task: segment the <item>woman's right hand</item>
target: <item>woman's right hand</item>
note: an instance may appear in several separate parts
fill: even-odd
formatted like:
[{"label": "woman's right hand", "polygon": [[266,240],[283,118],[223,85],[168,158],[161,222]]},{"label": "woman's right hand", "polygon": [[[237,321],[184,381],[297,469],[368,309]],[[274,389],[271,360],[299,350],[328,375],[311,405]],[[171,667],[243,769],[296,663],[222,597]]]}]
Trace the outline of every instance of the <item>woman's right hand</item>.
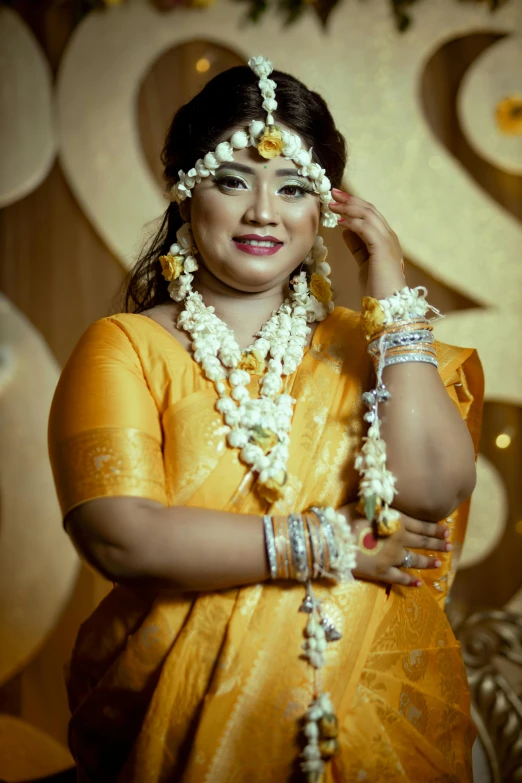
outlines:
[{"label": "woman's right hand", "polygon": [[[356,578],[408,586],[418,586],[422,584],[417,576],[404,569],[401,565],[407,552],[411,550],[412,564],[410,569],[438,568],[441,564],[437,557],[437,552],[449,552],[453,546],[446,540],[450,530],[443,524],[418,520],[400,512],[400,529],[389,537],[375,539],[370,524],[355,508],[356,503],[350,503],[337,510],[345,515],[350,525],[358,546],[356,567],[353,572]],[[422,549],[433,553],[428,556],[412,551],[414,549]]]}]

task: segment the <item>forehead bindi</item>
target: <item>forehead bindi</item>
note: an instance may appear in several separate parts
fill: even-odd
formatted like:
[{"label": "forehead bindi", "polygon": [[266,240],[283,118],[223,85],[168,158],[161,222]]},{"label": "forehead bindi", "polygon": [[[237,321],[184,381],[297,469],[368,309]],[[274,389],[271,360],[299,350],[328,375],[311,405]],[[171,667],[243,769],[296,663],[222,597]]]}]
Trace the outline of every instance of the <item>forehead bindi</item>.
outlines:
[{"label": "forehead bindi", "polygon": [[224,164],[217,169],[232,167],[236,164],[240,164],[241,168],[238,165],[237,170],[245,174],[255,174],[266,171],[278,177],[293,176],[300,176],[297,165],[291,160],[287,160],[281,155],[271,159],[267,159],[261,156],[255,147],[249,147],[244,149],[234,151],[233,161]]},{"label": "forehead bindi", "polygon": [[286,177],[299,177],[308,182],[308,178],[299,174],[298,168],[294,162],[283,157],[279,156],[269,160],[260,156],[256,148],[250,147],[240,150],[234,150],[234,160],[220,165],[217,170],[218,172],[225,171],[235,171],[245,176],[255,177],[259,175],[264,176],[281,178]]},{"label": "forehead bindi", "polygon": [[[222,164],[217,170],[218,172],[225,171],[235,171],[245,175],[256,176],[261,170],[265,170],[269,168],[269,164],[258,164],[257,166],[253,166],[250,164],[243,164],[235,161]],[[279,168],[275,168],[275,166],[270,166],[271,170],[271,174],[273,174],[277,177],[287,177],[292,176],[296,177],[301,176],[298,169],[294,166]],[[283,158],[277,161],[276,165],[283,166],[286,162]],[[303,175],[302,179],[307,179]]]}]

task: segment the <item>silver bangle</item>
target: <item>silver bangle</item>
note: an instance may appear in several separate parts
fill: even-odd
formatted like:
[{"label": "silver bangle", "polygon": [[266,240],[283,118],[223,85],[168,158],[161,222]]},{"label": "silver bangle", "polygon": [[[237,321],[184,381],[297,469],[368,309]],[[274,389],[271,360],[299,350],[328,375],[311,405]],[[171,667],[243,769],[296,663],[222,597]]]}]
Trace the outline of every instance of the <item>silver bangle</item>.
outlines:
[{"label": "silver bangle", "polygon": [[277,579],[277,563],[275,539],[273,528],[272,519],[270,515],[265,515],[263,519],[265,538],[265,542],[270,572],[271,579]]},{"label": "silver bangle", "polygon": [[311,524],[307,518],[307,528],[312,551],[313,569],[312,578],[315,578],[323,572],[325,563],[324,554],[321,537],[313,524]]},{"label": "silver bangle", "polygon": [[330,563],[338,557],[338,549],[334,532],[330,524],[327,520],[322,510],[317,507],[311,507],[311,509],[317,516],[323,529],[329,552],[329,557]]},{"label": "silver bangle", "polygon": [[[386,336],[384,343],[385,350],[393,347],[409,345],[414,345],[418,343],[422,343],[433,344],[435,340],[432,330],[424,329],[414,331],[400,332]],[[369,352],[373,354],[379,354],[379,350],[380,338],[370,341],[368,348]]]},{"label": "silver bangle", "polygon": [[[406,353],[395,353],[393,348],[388,350],[384,351],[384,355],[385,359],[392,358],[398,355],[406,355],[410,356],[415,355],[430,355],[436,358],[436,350],[434,346],[423,343],[420,343],[416,345],[402,347]],[[372,360],[376,368],[381,360],[381,354],[372,354]]]},{"label": "silver bangle", "polygon": [[295,578],[301,582],[306,582],[309,577],[304,525],[302,515],[298,513],[293,513],[288,516],[288,525],[290,548]]},{"label": "silver bangle", "polygon": [[432,355],[420,353],[414,354],[407,354],[385,358],[384,363],[384,368],[392,365],[410,362],[422,362],[431,364],[438,368],[438,363],[436,358]]}]

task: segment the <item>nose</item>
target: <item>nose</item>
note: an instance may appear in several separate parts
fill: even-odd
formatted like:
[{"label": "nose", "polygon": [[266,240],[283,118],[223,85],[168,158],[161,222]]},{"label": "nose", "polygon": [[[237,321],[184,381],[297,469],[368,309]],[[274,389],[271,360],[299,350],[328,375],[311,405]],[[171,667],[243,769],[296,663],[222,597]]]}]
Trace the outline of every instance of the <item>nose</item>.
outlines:
[{"label": "nose", "polygon": [[278,211],[277,196],[270,193],[267,187],[262,186],[252,192],[252,199],[245,213],[245,220],[248,224],[261,226],[272,225],[277,225],[280,219]]}]

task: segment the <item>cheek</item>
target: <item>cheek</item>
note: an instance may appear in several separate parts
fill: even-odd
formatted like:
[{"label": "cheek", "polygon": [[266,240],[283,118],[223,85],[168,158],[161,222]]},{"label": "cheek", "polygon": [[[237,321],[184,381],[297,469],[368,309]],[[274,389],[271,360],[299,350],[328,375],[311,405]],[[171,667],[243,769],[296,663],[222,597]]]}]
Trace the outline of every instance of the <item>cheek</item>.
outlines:
[{"label": "cheek", "polygon": [[199,236],[203,241],[214,241],[218,234],[228,234],[237,223],[238,218],[236,214],[237,207],[230,198],[229,203],[224,203],[222,198],[213,198],[209,193],[206,197],[196,201],[193,205],[192,211],[193,229],[195,236]]},{"label": "cheek", "polygon": [[319,230],[320,216],[320,207],[315,203],[307,203],[294,209],[289,221],[289,225],[297,241],[302,239],[306,244],[310,239],[313,241]]}]

